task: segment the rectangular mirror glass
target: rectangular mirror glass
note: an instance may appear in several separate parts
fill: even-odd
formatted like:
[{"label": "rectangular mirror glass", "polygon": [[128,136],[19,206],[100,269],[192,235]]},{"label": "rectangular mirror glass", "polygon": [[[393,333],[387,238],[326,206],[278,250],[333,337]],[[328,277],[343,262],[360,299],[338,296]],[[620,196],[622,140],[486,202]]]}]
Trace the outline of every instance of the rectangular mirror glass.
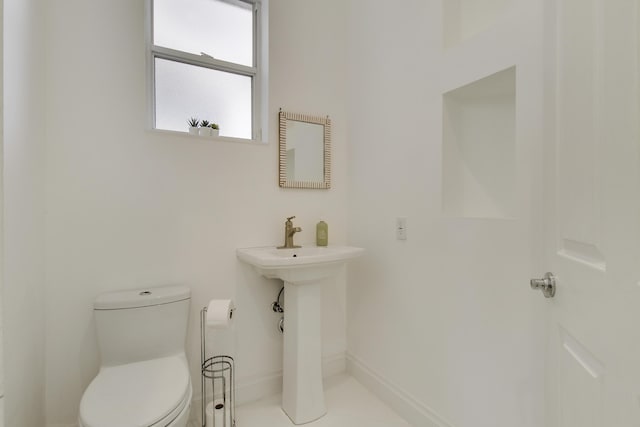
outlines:
[{"label": "rectangular mirror glass", "polygon": [[330,119],[326,117],[312,116],[301,114],[279,111],[279,147],[280,151],[279,162],[279,186],[287,188],[299,188],[326,189],[330,188]]}]

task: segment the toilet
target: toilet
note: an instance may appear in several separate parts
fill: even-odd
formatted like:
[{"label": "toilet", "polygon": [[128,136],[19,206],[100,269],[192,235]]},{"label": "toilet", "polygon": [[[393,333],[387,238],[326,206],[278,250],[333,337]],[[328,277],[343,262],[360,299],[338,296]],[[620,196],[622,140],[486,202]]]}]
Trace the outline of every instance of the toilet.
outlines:
[{"label": "toilet", "polygon": [[100,371],[85,390],[80,403],[79,418],[79,427],[186,427],[189,417],[192,394],[192,387],[185,352],[185,346],[190,300],[190,289],[183,286],[164,287],[108,293],[98,296],[94,303],[94,311],[101,362]]}]

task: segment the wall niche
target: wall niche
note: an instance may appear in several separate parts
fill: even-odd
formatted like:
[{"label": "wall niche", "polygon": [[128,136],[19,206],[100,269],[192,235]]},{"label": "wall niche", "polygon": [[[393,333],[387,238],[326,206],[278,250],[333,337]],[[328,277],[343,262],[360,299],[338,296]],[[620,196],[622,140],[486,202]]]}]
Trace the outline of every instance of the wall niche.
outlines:
[{"label": "wall niche", "polygon": [[443,210],[446,215],[458,217],[479,218],[512,218],[513,212],[515,183],[516,101],[516,67],[512,67],[443,94]]},{"label": "wall niche", "polygon": [[485,30],[496,22],[498,18],[511,4],[513,0],[443,0],[443,33],[444,46],[448,48],[454,46],[463,41]]}]

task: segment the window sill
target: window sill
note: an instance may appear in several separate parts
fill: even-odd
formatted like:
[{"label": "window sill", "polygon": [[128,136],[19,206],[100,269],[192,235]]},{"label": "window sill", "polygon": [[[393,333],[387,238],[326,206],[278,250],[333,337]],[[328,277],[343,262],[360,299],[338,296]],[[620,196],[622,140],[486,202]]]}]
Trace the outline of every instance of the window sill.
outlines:
[{"label": "window sill", "polygon": [[151,128],[146,131],[156,134],[181,137],[195,141],[216,141],[247,144],[254,145],[265,145],[269,142],[253,139],[248,139],[231,137],[223,136],[203,136],[190,134],[189,132],[184,132],[169,130]]}]

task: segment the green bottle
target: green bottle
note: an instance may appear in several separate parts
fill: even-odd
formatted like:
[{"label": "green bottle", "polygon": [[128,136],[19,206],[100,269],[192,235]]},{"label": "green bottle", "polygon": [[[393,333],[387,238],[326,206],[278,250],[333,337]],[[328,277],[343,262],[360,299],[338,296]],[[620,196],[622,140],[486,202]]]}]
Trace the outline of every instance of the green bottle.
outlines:
[{"label": "green bottle", "polygon": [[316,230],[316,245],[319,246],[327,246],[328,244],[328,227],[327,223],[321,220],[321,221],[317,223]]}]

